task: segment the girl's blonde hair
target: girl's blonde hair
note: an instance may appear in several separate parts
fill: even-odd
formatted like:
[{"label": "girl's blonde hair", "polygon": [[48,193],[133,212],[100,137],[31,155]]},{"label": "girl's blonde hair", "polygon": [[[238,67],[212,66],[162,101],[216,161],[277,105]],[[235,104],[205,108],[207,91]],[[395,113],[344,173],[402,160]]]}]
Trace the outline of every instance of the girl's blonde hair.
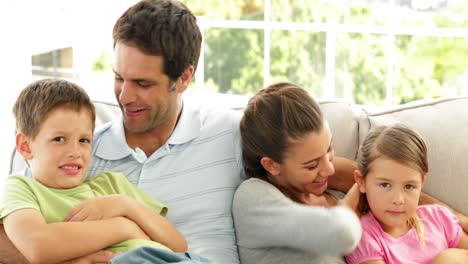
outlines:
[{"label": "girl's blonde hair", "polygon": [[[371,130],[365,139],[360,149],[358,157],[358,166],[363,178],[368,174],[370,166],[375,160],[381,157],[385,157],[418,171],[422,177],[427,174],[428,168],[427,147],[425,142],[421,136],[414,130],[408,127],[401,125],[394,125],[392,126],[380,126]],[[424,246],[424,229],[421,221],[416,215],[407,220],[410,228],[414,228],[416,232],[421,245]],[[360,206],[359,210],[362,215],[369,211],[369,207],[365,193],[361,198]]]}]

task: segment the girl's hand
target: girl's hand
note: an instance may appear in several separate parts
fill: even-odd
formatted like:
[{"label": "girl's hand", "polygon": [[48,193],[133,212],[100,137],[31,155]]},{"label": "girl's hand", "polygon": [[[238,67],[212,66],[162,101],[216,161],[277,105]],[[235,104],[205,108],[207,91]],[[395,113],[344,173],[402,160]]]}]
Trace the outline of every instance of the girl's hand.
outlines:
[{"label": "girl's hand", "polygon": [[468,234],[468,217],[464,215],[460,215],[462,214],[458,215],[459,221],[459,223],[462,228],[464,232]]}]

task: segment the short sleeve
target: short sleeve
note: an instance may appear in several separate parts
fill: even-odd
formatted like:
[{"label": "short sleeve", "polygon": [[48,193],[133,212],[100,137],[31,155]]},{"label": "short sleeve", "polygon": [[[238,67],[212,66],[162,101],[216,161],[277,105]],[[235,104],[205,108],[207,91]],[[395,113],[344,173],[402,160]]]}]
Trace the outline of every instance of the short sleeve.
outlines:
[{"label": "short sleeve", "polygon": [[360,241],[357,247],[349,254],[345,257],[348,264],[362,263],[363,262],[369,261],[384,260],[384,253],[379,241],[380,240],[378,235],[372,227],[373,223],[366,220],[369,220],[370,215],[366,215],[361,219],[361,223],[363,228],[363,233]]},{"label": "short sleeve", "polygon": [[434,214],[436,214],[439,220],[439,223],[443,226],[445,235],[449,248],[456,248],[460,241],[463,232],[461,227],[457,218],[448,208],[438,205],[431,206],[434,210]]},{"label": "short sleeve", "polygon": [[86,182],[97,196],[102,196],[112,194],[124,194],[129,196],[141,203],[146,207],[151,209],[157,212],[163,216],[166,216],[168,209],[165,205],[159,202],[154,199],[148,194],[136,186],[129,182],[125,176],[121,173],[115,172],[106,172],[100,174]]},{"label": "short sleeve", "polygon": [[22,209],[33,209],[40,210],[39,204],[35,195],[31,187],[27,182],[32,180],[24,176],[9,176],[4,186],[0,200],[0,223],[2,224],[5,217],[15,211]]}]

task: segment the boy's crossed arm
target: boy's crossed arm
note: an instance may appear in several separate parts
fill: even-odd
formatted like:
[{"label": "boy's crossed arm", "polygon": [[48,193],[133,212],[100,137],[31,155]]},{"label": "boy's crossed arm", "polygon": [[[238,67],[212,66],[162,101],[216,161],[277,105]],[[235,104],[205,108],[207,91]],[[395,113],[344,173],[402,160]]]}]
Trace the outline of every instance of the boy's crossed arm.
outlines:
[{"label": "boy's crossed arm", "polygon": [[[13,258],[11,263],[43,263],[67,261],[78,257],[75,263],[90,263],[97,258],[107,260],[106,252],[95,252],[109,246],[128,239],[149,239],[165,245],[175,251],[183,252],[187,250],[187,245],[183,237],[172,223],[159,214],[126,195],[110,195],[110,196],[95,198],[84,201],[72,210],[63,222],[47,224],[40,213],[34,209],[23,209],[13,212],[4,219],[4,225],[7,233],[13,243],[24,256],[26,260],[19,254]],[[11,253],[18,253],[8,242],[8,238],[5,236],[6,249],[10,249],[7,256]]]},{"label": "boy's crossed arm", "polygon": [[13,212],[4,219],[4,225],[6,233],[12,242],[16,247],[25,257],[30,263],[55,263],[94,253],[98,250],[105,248],[113,244],[126,240],[134,238],[148,238],[144,232],[132,221],[124,217],[117,217],[105,219],[97,221],[77,222],[60,222],[47,224],[39,211],[32,209],[23,209]]},{"label": "boy's crossed arm", "polygon": [[148,208],[141,203],[129,196],[120,194],[115,194],[86,200],[78,205],[69,212],[64,221],[86,221],[103,219],[122,216],[131,220],[137,224],[148,236],[152,240],[160,243],[166,246],[176,252],[183,252],[187,251],[187,244],[183,236],[171,222],[157,212]]}]

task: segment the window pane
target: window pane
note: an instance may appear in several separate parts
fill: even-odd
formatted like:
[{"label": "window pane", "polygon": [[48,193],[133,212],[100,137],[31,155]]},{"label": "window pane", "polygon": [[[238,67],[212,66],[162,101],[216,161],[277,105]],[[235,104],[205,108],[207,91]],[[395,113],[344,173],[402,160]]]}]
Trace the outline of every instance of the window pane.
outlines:
[{"label": "window pane", "polygon": [[329,21],[334,21],[339,22],[343,20],[344,15],[347,10],[347,5],[340,3],[342,1],[324,0],[271,0],[271,21],[296,22],[300,22],[323,23]]},{"label": "window pane", "polygon": [[205,59],[204,63],[205,71],[205,90],[214,90],[223,93],[242,94],[253,93],[263,86],[263,50],[264,42],[262,30],[224,29],[209,29],[205,34]]},{"label": "window pane", "polygon": [[468,1],[430,0],[376,0],[372,1],[366,0],[358,0],[354,1],[344,0],[271,0],[271,17],[273,21],[323,23],[330,22],[373,25],[401,25],[424,26],[457,27],[466,27],[468,24]]},{"label": "window pane", "polygon": [[244,20],[263,20],[264,16],[264,0],[181,0],[196,16],[200,16],[212,19]]},{"label": "window pane", "polygon": [[393,89],[393,103],[398,104],[420,99],[433,98],[444,96],[454,96],[468,94],[468,39],[456,38],[434,37],[404,36],[400,36],[396,38]]},{"label": "window pane", "polygon": [[385,56],[385,36],[366,34],[343,33],[337,35],[336,49],[335,74],[335,96],[351,99],[358,104],[363,104],[382,105],[385,103],[386,91],[386,74],[387,62]]},{"label": "window pane", "polygon": [[32,72],[33,76],[53,77],[72,78],[76,78],[76,75],[73,71],[73,51],[71,47],[68,47],[34,55],[32,55]]},{"label": "window pane", "polygon": [[325,73],[325,42],[326,38],[324,33],[314,33],[299,31],[271,31],[271,49],[270,53],[271,58],[270,73],[272,82],[283,81],[293,82],[307,90],[314,96],[321,96]]}]

